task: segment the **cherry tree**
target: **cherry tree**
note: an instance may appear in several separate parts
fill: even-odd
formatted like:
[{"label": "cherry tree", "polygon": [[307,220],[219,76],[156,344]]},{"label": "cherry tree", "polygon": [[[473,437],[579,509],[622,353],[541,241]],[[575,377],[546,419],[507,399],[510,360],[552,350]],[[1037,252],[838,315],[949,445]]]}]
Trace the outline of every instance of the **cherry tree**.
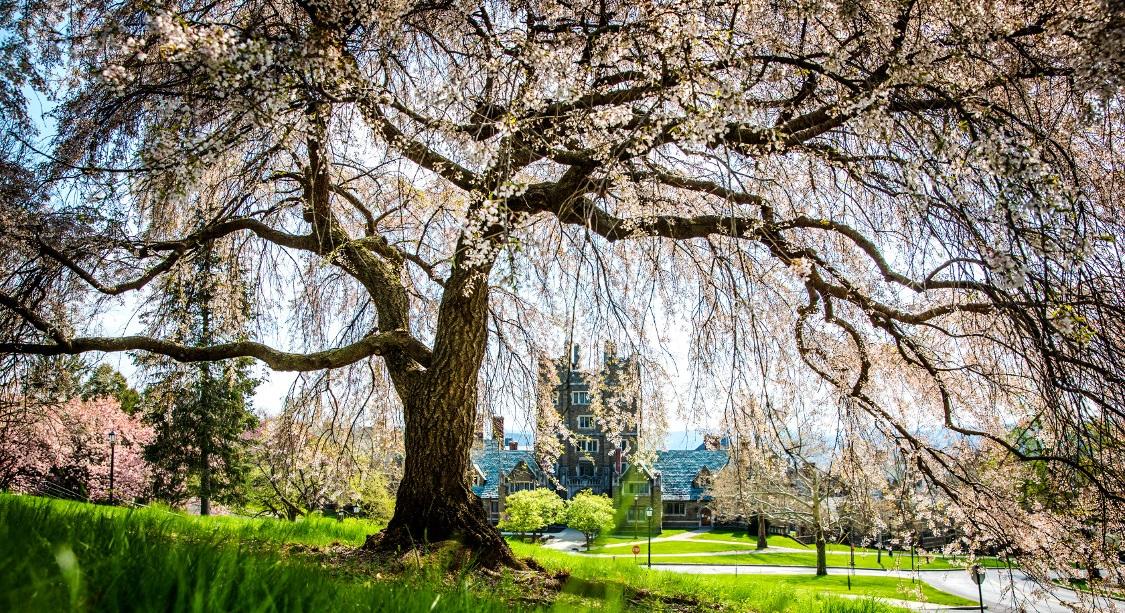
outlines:
[{"label": "cherry tree", "polygon": [[[394,516],[374,546],[394,550],[427,539],[455,537],[485,552],[484,562],[519,564],[479,511],[466,479],[477,400],[508,381],[497,372],[536,375],[521,359],[556,332],[560,288],[578,285],[581,299],[642,351],[669,339],[649,332],[658,321],[689,321],[700,373],[746,378],[753,328],[799,354],[801,367],[842,394],[965,508],[966,520],[1001,532],[1015,527],[986,520],[1010,500],[1007,490],[986,482],[941,440],[917,434],[916,420],[1014,461],[1051,463],[1059,483],[1080,484],[1081,510],[1044,510],[1057,520],[1119,532],[1122,513],[1121,436],[1122,260],[1118,251],[1122,65],[1122,17],[1103,2],[997,2],[970,6],[945,0],[850,0],[838,2],[370,2],[355,0],[115,2],[23,2],[31,71],[54,75],[56,133],[34,185],[1,203],[0,351],[9,357],[142,350],[189,362],[254,357],[275,370],[314,371],[365,363],[402,405],[407,453]],[[159,336],[100,336],[84,324],[115,295],[150,296],[149,283],[197,259],[206,244],[234,237],[264,284],[292,291],[292,336],[248,328],[246,339],[191,347]],[[1043,453],[1028,454],[1008,439],[1009,425],[1035,417],[1044,424]]]},{"label": "cherry tree", "polygon": [[102,397],[89,400],[74,399],[58,404],[42,405],[33,413],[25,413],[7,429],[0,440],[0,483],[7,489],[54,496],[102,501],[110,499],[111,446],[107,436],[112,431],[116,437],[113,452],[113,500],[124,501],[144,497],[150,489],[151,471],[143,456],[144,446],[152,441],[153,431],[138,419],[126,414],[114,398]]},{"label": "cherry tree", "polygon": [[388,485],[396,480],[401,449],[392,429],[379,422],[378,407],[365,406],[358,414],[340,410],[338,402],[362,404],[362,400],[333,395],[330,377],[316,377],[312,381],[302,382],[301,390],[290,399],[281,415],[263,420],[247,437],[250,443],[249,460],[253,468],[250,473],[248,498],[252,505],[263,508],[274,515],[292,520],[330,505],[360,505],[365,515],[380,520],[389,519],[392,500]]}]

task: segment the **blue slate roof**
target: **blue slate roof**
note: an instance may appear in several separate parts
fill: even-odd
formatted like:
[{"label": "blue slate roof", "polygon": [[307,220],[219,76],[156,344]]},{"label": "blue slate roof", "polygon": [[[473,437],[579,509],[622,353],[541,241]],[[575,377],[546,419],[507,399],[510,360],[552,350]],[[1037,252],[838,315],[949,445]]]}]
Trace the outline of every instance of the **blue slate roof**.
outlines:
[{"label": "blue slate roof", "polygon": [[[471,457],[471,462],[483,472],[486,481],[483,485],[473,486],[473,490],[476,495],[485,499],[498,497],[498,487],[500,474],[507,476],[521,461],[525,462],[530,470],[537,480],[543,480],[543,473],[535,460],[533,452],[528,450],[515,450],[488,448],[474,451]],[[486,448],[491,441],[485,441]]]},{"label": "blue slate roof", "polygon": [[713,475],[727,465],[729,454],[728,450],[670,450],[657,452],[657,457],[654,468],[661,474],[661,496],[663,500],[701,500],[705,498],[703,488],[693,486],[693,482],[703,467],[707,468]]}]

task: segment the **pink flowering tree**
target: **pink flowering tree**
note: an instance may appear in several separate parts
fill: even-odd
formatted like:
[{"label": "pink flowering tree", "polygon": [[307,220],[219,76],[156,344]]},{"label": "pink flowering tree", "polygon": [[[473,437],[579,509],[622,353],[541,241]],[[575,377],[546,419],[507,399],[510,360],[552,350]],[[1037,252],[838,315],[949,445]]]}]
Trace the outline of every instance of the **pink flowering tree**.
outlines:
[{"label": "pink flowering tree", "polygon": [[85,401],[76,399],[55,405],[44,405],[22,411],[11,419],[0,442],[0,486],[18,491],[42,493],[54,496],[106,500],[110,499],[110,445],[106,435],[111,431],[117,433],[113,452],[114,500],[125,501],[142,497],[148,489],[152,472],[143,457],[143,448],[152,440],[152,429],[124,412],[116,400],[104,397]]}]

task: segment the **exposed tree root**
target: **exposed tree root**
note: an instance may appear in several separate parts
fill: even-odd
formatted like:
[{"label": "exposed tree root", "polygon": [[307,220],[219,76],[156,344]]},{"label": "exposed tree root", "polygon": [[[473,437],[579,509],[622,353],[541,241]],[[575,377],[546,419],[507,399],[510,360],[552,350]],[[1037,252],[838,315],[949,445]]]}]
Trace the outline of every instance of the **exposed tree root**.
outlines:
[{"label": "exposed tree root", "polygon": [[[491,570],[505,569],[528,570],[528,564],[516,557],[497,529],[471,511],[471,507],[467,507],[465,512],[454,513],[455,521],[437,523],[437,530],[410,526],[392,521],[384,531],[368,536],[363,546],[364,550],[401,556],[410,554],[420,558],[439,550],[443,551],[452,558],[445,562],[457,568],[477,568]],[[451,548],[450,542],[456,543]]]}]

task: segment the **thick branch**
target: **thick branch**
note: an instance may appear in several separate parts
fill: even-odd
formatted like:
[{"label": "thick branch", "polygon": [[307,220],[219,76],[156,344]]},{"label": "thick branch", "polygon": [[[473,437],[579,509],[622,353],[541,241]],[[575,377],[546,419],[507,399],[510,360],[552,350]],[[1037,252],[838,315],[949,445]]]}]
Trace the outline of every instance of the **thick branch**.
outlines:
[{"label": "thick branch", "polygon": [[385,356],[394,353],[401,353],[425,366],[430,363],[430,349],[404,331],[396,330],[371,335],[347,346],[307,354],[284,352],[258,342],[244,341],[201,347],[188,346],[164,340],[143,336],[107,337],[80,337],[61,343],[46,344],[13,342],[0,344],[0,353],[43,355],[76,354],[97,351],[102,352],[145,351],[167,356],[182,362],[214,361],[242,357],[253,357],[265,363],[274,371],[309,371],[341,367],[375,355]]}]

